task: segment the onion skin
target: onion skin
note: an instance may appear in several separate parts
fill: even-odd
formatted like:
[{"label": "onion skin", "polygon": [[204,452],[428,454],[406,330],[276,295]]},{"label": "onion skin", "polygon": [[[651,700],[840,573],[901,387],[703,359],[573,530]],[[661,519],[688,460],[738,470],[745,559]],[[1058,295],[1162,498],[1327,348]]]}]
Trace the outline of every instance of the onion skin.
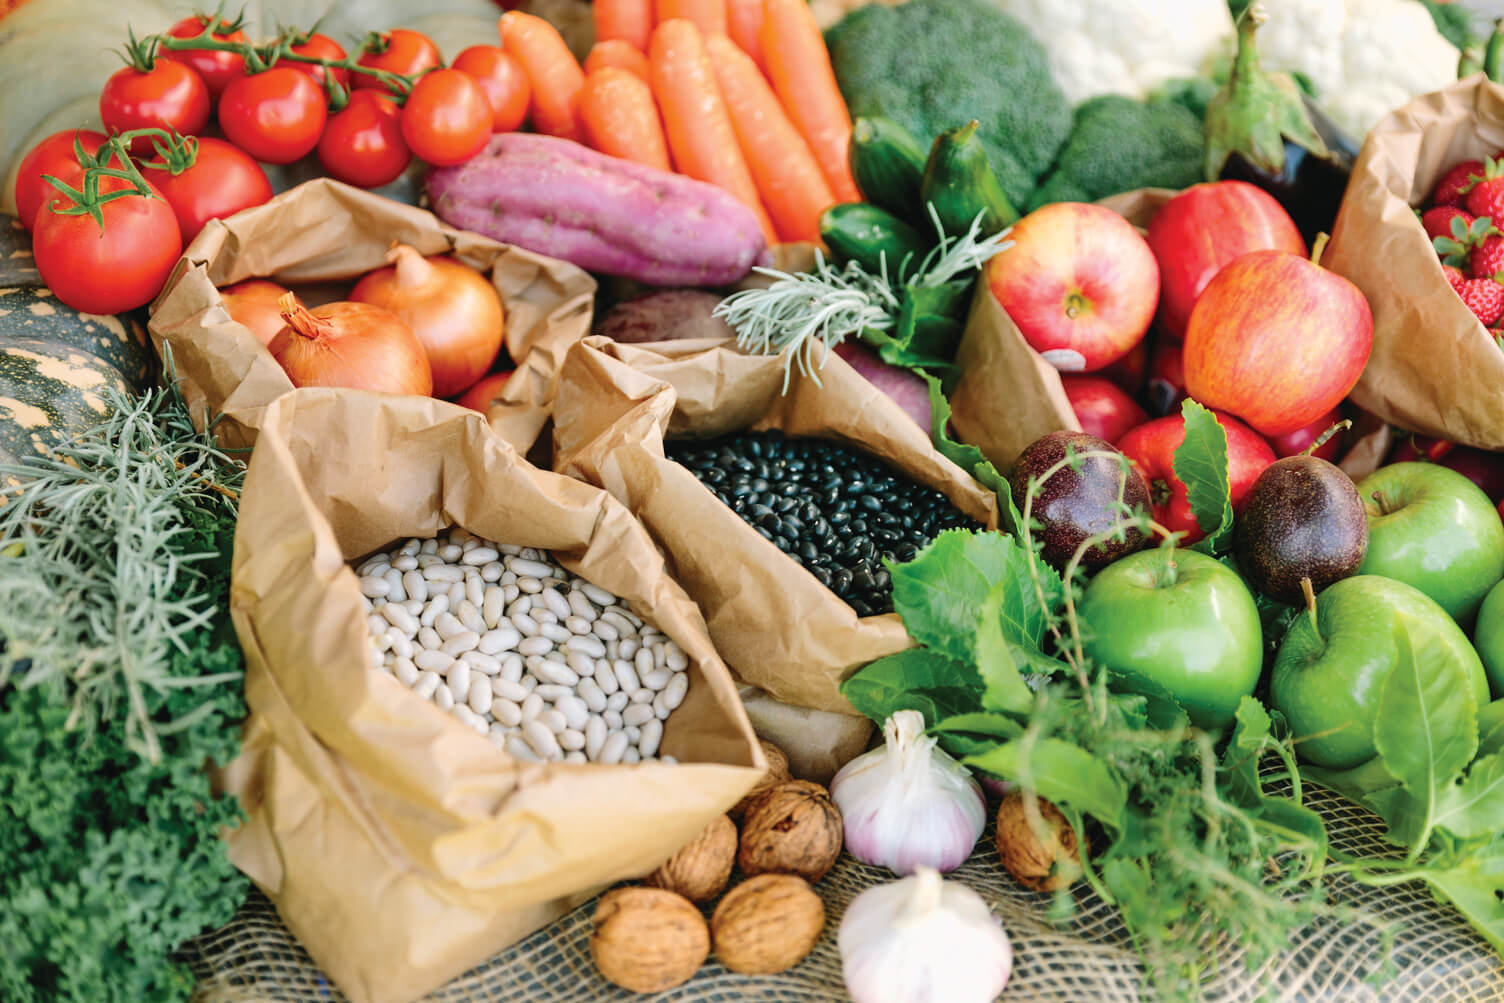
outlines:
[{"label": "onion skin", "polygon": [[297,304],[294,295],[288,292],[280,302],[286,324],[267,347],[297,387],[333,387],[427,396],[432,395],[432,377],[427,356],[413,332],[389,310],[363,303],[334,302],[309,310]]},{"label": "onion skin", "polygon": [[454,398],[454,402],[484,415],[488,413],[489,406],[512,374],[513,369],[485,376],[459,396]]},{"label": "onion skin", "polygon": [[279,305],[280,298],[289,293],[288,289],[263,279],[249,279],[220,289],[221,296],[232,319],[248,328],[264,346],[269,344],[285,325]]},{"label": "onion skin", "polygon": [[448,256],[424,257],[411,246],[397,244],[387,253],[388,266],[369,273],[356,284],[349,300],[382,307],[397,315],[413,331],[429,359],[436,397],[451,397],[470,388],[490,370],[501,348],[504,330],[504,309],[496,289],[477,271]]}]

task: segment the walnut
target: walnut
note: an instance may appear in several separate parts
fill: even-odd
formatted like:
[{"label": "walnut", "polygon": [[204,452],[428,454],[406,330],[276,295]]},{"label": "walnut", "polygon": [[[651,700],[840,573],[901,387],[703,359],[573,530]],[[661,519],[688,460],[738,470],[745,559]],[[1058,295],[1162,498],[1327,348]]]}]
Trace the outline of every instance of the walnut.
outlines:
[{"label": "walnut", "polygon": [[730,970],[744,974],[773,974],[795,966],[814,948],[824,927],[825,913],[821,899],[801,877],[784,874],[762,874],[744,881],[727,894],[716,908],[711,921],[711,930],[716,958]]},{"label": "walnut", "polygon": [[697,903],[712,900],[725,889],[735,861],[738,842],[737,828],[728,816],[722,814],[647,878],[647,884],[676,892]]},{"label": "walnut", "polygon": [[1076,832],[1055,805],[1042,798],[1035,798],[1048,838],[1042,844],[1031,824],[1024,795],[1017,790],[1009,792],[1002,800],[997,811],[995,841],[1003,866],[1021,884],[1036,891],[1051,892],[1067,887],[1081,876],[1080,852],[1083,847],[1089,855],[1089,843],[1079,848]]},{"label": "walnut", "polygon": [[739,821],[744,817],[747,808],[754,797],[772,786],[791,780],[788,756],[778,747],[769,741],[758,739],[768,763],[768,767],[764,775],[757,783],[729,812],[732,819]]},{"label": "walnut", "polygon": [[623,886],[602,896],[592,917],[591,955],[601,975],[618,986],[639,993],[655,993],[681,984],[693,976],[708,956],[710,944],[708,927],[699,909],[681,895],[661,889]]},{"label": "walnut", "polygon": [[745,815],[738,854],[738,866],[749,876],[770,872],[797,874],[815,883],[828,872],[841,851],[843,832],[841,814],[824,787],[808,781],[794,780],[770,787],[755,796]]}]

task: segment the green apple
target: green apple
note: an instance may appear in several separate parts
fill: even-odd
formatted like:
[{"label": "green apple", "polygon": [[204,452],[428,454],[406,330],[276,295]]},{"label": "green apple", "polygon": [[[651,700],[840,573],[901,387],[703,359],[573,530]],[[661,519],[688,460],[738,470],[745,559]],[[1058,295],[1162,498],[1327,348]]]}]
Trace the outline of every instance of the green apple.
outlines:
[{"label": "green apple", "polygon": [[1479,657],[1457,623],[1438,604],[1414,587],[1396,580],[1374,575],[1360,575],[1333,583],[1316,598],[1314,626],[1309,615],[1298,616],[1291,625],[1276,655],[1270,686],[1271,705],[1284,714],[1297,741],[1296,752],[1309,763],[1337,770],[1358,766],[1376,755],[1374,740],[1381,687],[1400,659],[1394,626],[1403,615],[1412,648],[1440,650],[1460,664],[1471,683],[1476,708],[1483,708],[1490,700],[1487,680]]},{"label": "green apple", "polygon": [[1077,609],[1086,639],[1085,650],[1131,692],[1140,679],[1168,691],[1186,710],[1193,724],[1209,729],[1228,726],[1242,697],[1251,693],[1261,674],[1262,638],[1259,613],[1251,593],[1236,573],[1213,558],[1193,551],[1162,548],[1130,554],[1101,569],[1091,580]]},{"label": "green apple", "polygon": [[1504,696],[1504,580],[1489,591],[1480,607],[1474,635],[1475,646],[1482,660],[1489,682],[1494,693]]},{"label": "green apple", "polygon": [[1470,626],[1486,593],[1504,576],[1504,525],[1484,491],[1461,474],[1435,463],[1403,462],[1382,467],[1357,484],[1369,517],[1369,547],[1358,574],[1379,575],[1411,584],[1436,601],[1464,627]]}]

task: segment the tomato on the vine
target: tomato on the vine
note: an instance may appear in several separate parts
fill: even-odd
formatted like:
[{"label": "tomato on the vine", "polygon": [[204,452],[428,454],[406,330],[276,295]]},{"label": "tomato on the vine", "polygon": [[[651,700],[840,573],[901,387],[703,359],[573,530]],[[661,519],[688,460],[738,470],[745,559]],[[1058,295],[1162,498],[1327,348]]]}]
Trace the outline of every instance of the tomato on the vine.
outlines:
[{"label": "tomato on the vine", "polygon": [[[158,58],[148,71],[126,66],[112,74],[105,83],[100,98],[100,117],[107,130],[114,133],[143,128],[174,129],[184,135],[195,135],[202,131],[208,121],[210,110],[209,92],[202,78],[194,70],[179,62]],[[151,140],[139,137],[131,145],[132,153],[143,154],[151,151]]]},{"label": "tomato on the vine", "polygon": [[60,191],[43,179],[43,175],[51,175],[65,180],[82,169],[76,158],[74,143],[75,135],[88,155],[94,155],[107,138],[104,134],[89,130],[64,130],[47,137],[27,152],[18,165],[14,192],[18,218],[27,230],[33,229],[36,213],[51,199],[62,196]]},{"label": "tomato on the vine", "polygon": [[274,164],[292,163],[313,151],[325,126],[327,115],[324,91],[307,74],[285,65],[277,65],[263,72],[242,76],[229,85],[221,98],[218,111],[220,127],[228,139],[257,160]]},{"label": "tomato on the vine", "polygon": [[[64,304],[83,313],[116,314],[146,305],[160,290],[182,251],[182,241],[173,210],[154,187],[150,197],[134,193],[99,205],[103,227],[89,214],[68,215],[58,211],[73,206],[73,201],[59,193],[59,201],[37,213],[33,244],[34,260],[44,282]],[[134,188],[133,183],[118,177],[100,176],[98,189],[101,194]]]},{"label": "tomato on the vine", "polygon": [[[317,33],[309,33],[303,42],[291,45],[289,51],[298,55],[333,60],[344,60],[348,54],[338,42],[327,36]],[[327,68],[319,64],[305,63],[289,60],[281,64],[295,69],[309,76],[322,87],[327,72],[332,72],[335,81],[347,88],[350,82],[350,70],[343,68]]]},{"label": "tomato on the vine", "polygon": [[163,194],[175,214],[184,245],[191,243],[209,219],[226,217],[240,210],[265,203],[274,195],[271,185],[260,165],[241,149],[225,141],[209,137],[195,139],[196,149],[192,165],[175,174],[169,169],[142,169],[143,176]]},{"label": "tomato on the vine", "polygon": [[[229,83],[244,72],[244,59],[239,53],[216,50],[164,50],[159,53],[161,58],[180,63],[195,71],[207,87],[211,101],[218,98]],[[193,38],[199,36],[210,21],[205,15],[195,15],[180,20],[169,28],[167,34],[179,38]],[[221,19],[210,37],[215,40],[245,43],[246,39],[244,32],[238,29],[225,31],[231,24]]]},{"label": "tomato on the vine", "polygon": [[[415,76],[429,70],[442,66],[442,58],[436,45],[426,36],[419,32],[398,28],[382,33],[371,33],[364,42],[362,55],[357,59],[358,65],[409,76]],[[360,89],[385,87],[382,81],[373,74],[352,73],[352,87]]]},{"label": "tomato on the vine", "polygon": [[408,96],[402,112],[402,132],[408,146],[415,155],[435,166],[450,166],[469,160],[483,149],[490,137],[493,118],[491,107],[481,86],[465,72],[453,69],[438,69],[421,77]]},{"label": "tomato on the vine", "polygon": [[520,63],[500,47],[491,45],[477,45],[466,48],[453,59],[452,68],[466,73],[479,83],[491,105],[493,114],[492,132],[510,132],[520,128],[526,117],[531,94],[530,84]]},{"label": "tomato on the vine", "polygon": [[378,188],[391,182],[401,175],[411,161],[411,153],[403,137],[401,126],[402,112],[393,99],[384,93],[367,89],[351,92],[348,107],[331,117],[318,144],[317,151],[320,162],[329,174],[339,180],[363,188]]}]

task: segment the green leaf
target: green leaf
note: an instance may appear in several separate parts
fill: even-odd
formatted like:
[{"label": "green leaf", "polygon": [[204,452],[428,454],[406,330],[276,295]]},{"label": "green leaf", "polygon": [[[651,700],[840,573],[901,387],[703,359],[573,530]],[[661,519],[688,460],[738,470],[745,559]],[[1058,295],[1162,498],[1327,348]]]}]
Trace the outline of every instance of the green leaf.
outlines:
[{"label": "green leaf", "polygon": [[1452,902],[1483,938],[1497,951],[1504,955],[1504,838],[1496,837],[1487,846],[1472,849],[1447,869],[1431,869],[1421,875],[1439,895]]},{"label": "green leaf", "polygon": [[1395,637],[1398,662],[1381,685],[1374,742],[1385,766],[1411,794],[1432,807],[1439,791],[1470,762],[1477,748],[1476,707],[1464,666],[1441,645],[1413,642],[1406,615],[1396,614]]},{"label": "green leaf", "polygon": [[1109,765],[1077,745],[1059,739],[1042,738],[1030,744],[1023,740],[1008,742],[980,755],[965,757],[965,765],[1017,782],[1036,791],[1038,795],[1057,803],[1070,805],[1097,818],[1100,822],[1114,829],[1121,829],[1128,795],[1122,781]]},{"label": "green leaf", "polygon": [[873,661],[845,681],[840,691],[858,711],[880,724],[899,709],[919,710],[929,723],[976,708],[982,686],[974,671],[965,664],[924,649],[909,649]]},{"label": "green leaf", "polygon": [[[1021,714],[1026,714],[1033,704],[1033,694],[1025,683],[1014,650],[1024,655],[1023,662],[1029,664],[1026,653],[1029,649],[1012,644],[1005,634],[1013,630],[1027,630],[1032,624],[1011,622],[1005,632],[1004,619],[1016,611],[1027,617],[1027,608],[1014,602],[1009,609],[1010,582],[1005,580],[994,585],[982,605],[975,640],[975,664],[984,686],[981,703],[985,709]],[[1015,584],[1013,591],[1016,597],[1017,588]],[[1012,538],[1002,537],[1010,543]],[[1036,646],[1033,653],[1039,654]]]},{"label": "green leaf", "polygon": [[1314,850],[1318,860],[1325,856],[1330,841],[1321,815],[1312,809],[1283,797],[1263,796],[1255,809],[1256,825],[1274,835],[1287,845],[1294,846],[1302,845]]},{"label": "green leaf", "polygon": [[1385,766],[1382,757],[1374,756],[1363,764],[1346,770],[1337,771],[1306,765],[1301,768],[1302,776],[1357,801],[1363,801],[1373,793],[1398,786],[1399,782]]},{"label": "green leaf", "polygon": [[999,502],[1001,527],[1005,532],[1016,534],[1023,519],[1012,498],[1011,489],[1007,481],[976,446],[956,442],[949,437],[948,426],[952,412],[939,378],[927,372],[918,372],[929,387],[932,420],[931,439],[937,450],[948,459],[972,475],[978,482],[996,493]]},{"label": "green leaf", "polygon": [[1435,824],[1448,830],[1460,838],[1471,839],[1504,830],[1504,753],[1495,753],[1476,760],[1460,783],[1449,783],[1442,788],[1437,799]]},{"label": "green leaf", "polygon": [[933,724],[931,730],[938,732],[962,732],[986,735],[1007,740],[1016,739],[1023,734],[1023,726],[1013,719],[1003,714],[991,713],[963,713],[944,718]]},{"label": "green leaf", "polygon": [[1230,543],[1233,518],[1230,490],[1226,433],[1217,418],[1201,404],[1189,398],[1181,405],[1185,434],[1183,442],[1175,451],[1172,464],[1175,475],[1186,485],[1188,502],[1198,525],[1207,536],[1195,548],[1208,553],[1219,553]]}]

